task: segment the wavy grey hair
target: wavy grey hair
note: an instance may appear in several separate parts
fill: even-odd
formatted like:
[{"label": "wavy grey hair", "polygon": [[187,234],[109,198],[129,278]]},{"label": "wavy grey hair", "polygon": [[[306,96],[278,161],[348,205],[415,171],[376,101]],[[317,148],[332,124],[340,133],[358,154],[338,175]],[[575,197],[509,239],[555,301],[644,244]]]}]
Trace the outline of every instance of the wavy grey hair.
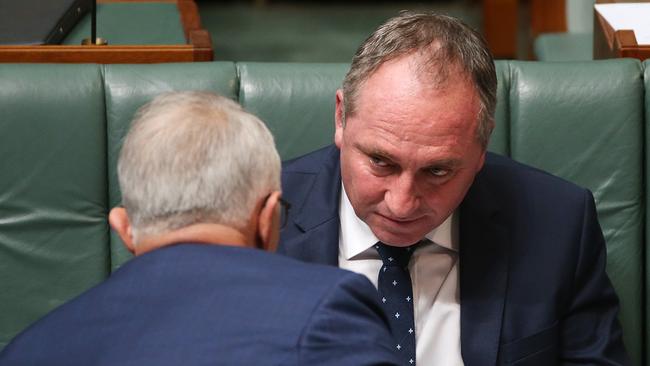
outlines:
[{"label": "wavy grey hair", "polygon": [[440,85],[446,80],[448,73],[462,71],[473,81],[481,102],[477,132],[478,141],[486,148],[494,125],[497,80],[493,59],[483,38],[476,32],[459,20],[451,17],[432,13],[416,13],[404,11],[397,16],[388,20],[375,31],[361,45],[353,58],[351,67],[343,82],[344,106],[344,117],[354,115],[358,96],[364,82],[384,63],[402,56],[417,54],[420,72],[430,83]]},{"label": "wavy grey hair", "polygon": [[258,201],[273,191],[280,190],[280,160],[271,134],[264,123],[230,99],[205,92],[190,91],[162,94],[138,110],[123,145],[118,162],[118,176],[122,197],[122,202],[130,217],[134,239],[141,235],[156,235],[197,223],[218,223],[238,228],[246,225]]}]

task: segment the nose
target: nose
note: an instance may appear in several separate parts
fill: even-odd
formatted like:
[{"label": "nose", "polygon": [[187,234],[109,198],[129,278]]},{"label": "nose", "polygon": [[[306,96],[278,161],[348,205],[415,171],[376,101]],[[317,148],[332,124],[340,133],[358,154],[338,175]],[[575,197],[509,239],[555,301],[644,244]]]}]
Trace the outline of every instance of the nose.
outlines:
[{"label": "nose", "polygon": [[407,174],[403,173],[395,177],[385,194],[384,199],[388,209],[394,218],[399,219],[407,219],[411,218],[413,214],[417,212],[420,202],[419,195],[416,188],[415,179]]}]

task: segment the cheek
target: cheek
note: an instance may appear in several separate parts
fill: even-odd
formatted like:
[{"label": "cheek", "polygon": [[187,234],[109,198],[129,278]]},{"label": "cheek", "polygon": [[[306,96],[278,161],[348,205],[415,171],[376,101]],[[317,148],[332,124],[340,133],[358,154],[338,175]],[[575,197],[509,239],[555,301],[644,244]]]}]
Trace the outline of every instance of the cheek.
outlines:
[{"label": "cheek", "polygon": [[473,181],[473,174],[463,174],[448,182],[442,187],[441,186],[435,196],[437,201],[437,207],[443,208],[446,210],[451,211],[455,210],[462,201],[466,193]]},{"label": "cheek", "polygon": [[348,197],[358,216],[362,218],[367,215],[370,211],[373,211],[375,206],[383,200],[384,192],[382,183],[382,179],[370,174],[363,170],[352,170],[343,175],[343,180]]},{"label": "cheek", "polygon": [[366,205],[374,205],[382,201],[384,197],[384,191],[379,183],[374,181],[372,177],[369,177],[364,179],[363,183],[356,192],[357,200]]},{"label": "cheek", "polygon": [[423,194],[424,202],[428,212],[434,212],[438,215],[445,215],[455,210],[462,201],[468,189],[472,184],[474,175],[470,173],[460,174],[442,185],[434,186],[425,189]]}]

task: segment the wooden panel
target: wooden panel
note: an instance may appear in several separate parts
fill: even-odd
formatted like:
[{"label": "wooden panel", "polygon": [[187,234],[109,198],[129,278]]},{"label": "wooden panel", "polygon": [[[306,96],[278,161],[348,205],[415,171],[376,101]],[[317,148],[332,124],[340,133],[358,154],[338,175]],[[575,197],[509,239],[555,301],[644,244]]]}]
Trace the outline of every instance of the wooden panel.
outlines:
[{"label": "wooden panel", "polygon": [[614,33],[613,29],[608,22],[606,22],[602,16],[596,11],[594,11],[594,32],[593,53],[594,59],[598,59],[613,58],[617,57],[614,50]]},{"label": "wooden panel", "polygon": [[124,0],[98,0],[105,3],[116,2],[157,2],[176,3],[178,8],[187,44],[181,45],[163,45],[159,46],[145,45],[114,45],[98,46],[94,45],[78,46],[63,45],[31,46],[0,46],[0,62],[26,63],[142,63],[186,62],[203,61],[211,61],[213,57],[211,38],[207,30],[201,28],[201,24],[197,6],[194,0],[146,0],[142,1]]},{"label": "wooden panel", "polygon": [[0,62],[25,63],[103,63],[107,64],[118,63],[151,63],[207,61],[204,56],[195,56],[195,48],[190,45],[166,46],[99,46],[90,45],[86,46],[0,46]]},{"label": "wooden panel", "polygon": [[[634,58],[641,60],[650,59],[650,45],[640,45],[638,44],[633,30],[619,30],[615,31],[599,12],[595,10],[594,15],[594,59],[615,58],[621,58],[625,57]],[[602,0],[597,3],[617,3],[626,1],[608,0]]]},{"label": "wooden panel", "polygon": [[192,47],[193,55],[193,61],[213,61],[213,54],[212,43],[210,35],[208,31],[204,29],[198,29],[189,31],[188,41]]},{"label": "wooden panel", "polygon": [[515,58],[517,53],[517,49],[518,19],[517,15],[518,11],[518,0],[483,0],[483,11],[484,31],[485,37],[489,47],[495,58]]},{"label": "wooden panel", "polygon": [[532,0],[530,5],[531,29],[531,36],[533,40],[536,37],[541,33],[558,32],[566,32],[567,30],[566,5],[565,0]]},{"label": "wooden panel", "polygon": [[185,36],[188,43],[193,46],[193,54],[194,61],[211,61],[213,58],[213,53],[211,37],[208,31],[202,28],[198,8],[194,0],[178,0],[177,5],[181,19]]},{"label": "wooden panel", "polygon": [[182,24],[186,39],[189,40],[189,33],[194,30],[198,30],[201,29],[201,23],[196,3],[192,0],[178,0],[177,5],[180,15]]}]

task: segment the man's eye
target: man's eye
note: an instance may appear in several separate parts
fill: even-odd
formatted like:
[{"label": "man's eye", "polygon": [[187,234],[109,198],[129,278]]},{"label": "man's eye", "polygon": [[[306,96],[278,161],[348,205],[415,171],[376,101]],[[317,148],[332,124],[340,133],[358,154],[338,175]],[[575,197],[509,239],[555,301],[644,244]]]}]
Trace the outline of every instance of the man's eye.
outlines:
[{"label": "man's eye", "polygon": [[442,168],[431,168],[430,167],[429,172],[432,176],[439,177],[443,177],[447,176],[450,172],[448,169]]},{"label": "man's eye", "polygon": [[371,163],[375,166],[380,167],[388,167],[389,165],[383,158],[376,156],[370,156],[369,158]]}]

